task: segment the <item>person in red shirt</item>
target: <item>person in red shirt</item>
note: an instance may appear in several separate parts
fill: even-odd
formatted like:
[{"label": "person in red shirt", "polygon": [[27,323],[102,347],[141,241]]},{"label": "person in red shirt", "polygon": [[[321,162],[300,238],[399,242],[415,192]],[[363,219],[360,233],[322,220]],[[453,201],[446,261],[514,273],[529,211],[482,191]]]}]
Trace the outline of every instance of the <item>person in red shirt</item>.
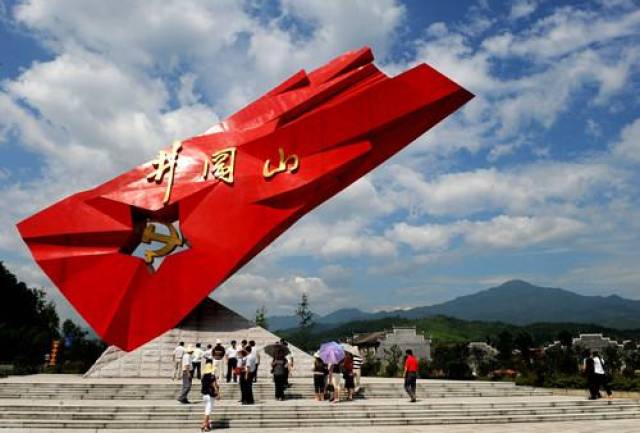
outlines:
[{"label": "person in red shirt", "polygon": [[404,386],[406,391],[410,397],[410,402],[416,402],[416,387],[418,364],[418,360],[414,357],[411,349],[407,349],[405,353],[406,353],[406,357],[404,369]]}]

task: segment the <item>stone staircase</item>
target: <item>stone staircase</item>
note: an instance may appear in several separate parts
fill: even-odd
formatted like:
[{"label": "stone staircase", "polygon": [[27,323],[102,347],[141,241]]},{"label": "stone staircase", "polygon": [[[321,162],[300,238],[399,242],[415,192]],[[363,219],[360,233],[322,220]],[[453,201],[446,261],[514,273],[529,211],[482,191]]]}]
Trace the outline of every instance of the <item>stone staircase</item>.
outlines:
[{"label": "stone staircase", "polygon": [[[180,384],[124,384],[102,383],[41,383],[36,386],[29,383],[3,383],[0,387],[0,399],[57,400],[126,400],[130,401],[147,400],[175,400],[180,392]],[[484,397],[522,397],[551,396],[550,391],[526,387],[516,387],[513,383],[503,382],[466,382],[444,381],[422,381],[416,392],[419,398]],[[406,396],[402,383],[398,382],[380,382],[364,383],[356,396],[361,399],[398,399]],[[313,399],[313,390],[311,380],[295,379],[286,393],[287,399]],[[267,380],[261,380],[252,387],[256,401],[267,401],[274,400],[274,384]],[[233,402],[238,400],[240,396],[239,385],[223,383],[221,387],[222,400]],[[199,383],[195,378],[189,399],[196,401],[201,399]]]},{"label": "stone staircase", "polygon": [[[489,403],[470,401],[447,403],[420,402],[413,404],[389,401],[372,403],[346,402],[335,404],[324,402],[305,402],[297,405],[291,402],[262,404],[253,406],[242,406],[231,403],[217,403],[212,416],[215,427],[262,428],[288,428],[342,426],[346,427],[361,426],[428,425],[491,423],[523,423],[553,421],[588,421],[608,419],[640,419],[640,401],[591,401],[581,400],[543,401],[516,401],[506,400]],[[97,405],[46,405],[35,403],[20,405],[14,403],[5,405],[0,412],[0,428],[25,429],[45,428],[50,429],[151,429],[156,430],[197,428],[202,416],[202,405],[130,405],[125,403],[115,406]]]},{"label": "stone staircase", "polygon": [[[355,401],[335,404],[313,401],[311,379],[294,377],[285,402],[274,401],[273,384],[267,380],[261,380],[253,387],[257,405],[245,406],[238,404],[239,386],[232,384],[222,384],[222,400],[215,403],[213,419],[216,427],[261,428],[294,428],[326,426],[374,426],[494,423],[515,423],[556,421],[586,421],[616,419],[640,419],[640,400],[611,400],[589,401],[572,397],[557,397],[547,390],[516,386],[510,382],[419,380],[417,389],[418,403],[408,403],[400,380],[364,378],[361,392]],[[196,381],[190,396],[192,405],[182,405],[175,401],[180,384],[158,379],[90,379],[37,375],[25,378],[11,377],[0,381],[0,429],[73,429],[77,431],[115,429],[159,430],[197,428],[202,416],[201,396]]]},{"label": "stone staircase", "polygon": [[[214,344],[218,338],[227,347],[232,339],[239,343],[243,339],[256,341],[257,348],[279,341],[279,337],[261,327],[256,327],[252,322],[208,297],[186,317],[178,326],[140,347],[127,353],[111,345],[87,372],[85,378],[171,378],[173,371],[173,350],[182,340],[187,345],[194,345],[199,342],[204,350],[208,344]],[[295,375],[302,377],[310,377],[313,360],[311,356],[290,345],[294,357]],[[260,350],[262,368],[258,371],[259,377],[268,377],[271,358]]]}]

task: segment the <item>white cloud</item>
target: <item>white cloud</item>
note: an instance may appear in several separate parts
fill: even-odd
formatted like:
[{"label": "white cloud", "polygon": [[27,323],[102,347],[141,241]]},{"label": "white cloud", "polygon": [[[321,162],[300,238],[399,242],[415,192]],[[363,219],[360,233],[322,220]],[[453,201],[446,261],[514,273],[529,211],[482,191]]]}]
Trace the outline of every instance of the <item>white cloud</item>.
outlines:
[{"label": "white cloud", "polygon": [[566,163],[546,162],[518,167],[503,171],[493,168],[441,175],[432,180],[425,180],[421,174],[406,168],[394,170],[395,176],[396,198],[400,205],[408,209],[418,209],[428,214],[437,215],[471,215],[479,212],[505,210],[517,213],[527,212],[531,209],[545,210],[545,205],[550,205],[560,200],[566,202],[578,204],[588,196],[595,193],[598,188],[615,188],[618,181],[616,170],[604,164],[594,163]]},{"label": "white cloud", "polygon": [[[250,317],[257,307],[264,305],[268,306],[268,315],[292,314],[300,300],[303,293],[307,294],[315,312],[325,312],[338,305],[335,294],[332,289],[328,287],[320,277],[307,277],[295,275],[287,277],[269,278],[263,276],[245,273],[238,273],[233,276],[213,293],[213,298],[227,305],[234,306]],[[315,310],[315,306],[319,306],[319,310]]]},{"label": "white cloud", "polygon": [[508,18],[515,20],[528,16],[534,12],[537,8],[537,2],[532,0],[518,0],[512,4],[510,13]]},{"label": "white cloud", "polygon": [[640,162],[640,119],[635,119],[631,124],[627,125],[622,129],[619,141],[613,144],[612,152],[614,156],[623,162]]},{"label": "white cloud", "polygon": [[465,241],[469,244],[476,247],[499,248],[519,248],[549,242],[553,242],[570,238],[584,231],[586,225],[580,221],[561,217],[513,217],[501,215],[489,221],[482,221],[463,224]]},{"label": "white cloud", "polygon": [[[407,154],[413,156],[421,152],[449,156],[462,149],[475,153],[488,148],[488,160],[493,161],[511,153],[515,149],[514,142],[522,138],[523,131],[530,130],[543,131],[555,125],[560,117],[570,112],[577,95],[589,95],[588,104],[605,106],[621,94],[639,68],[640,50],[632,43],[621,43],[626,38],[640,36],[640,10],[612,9],[606,12],[564,7],[556,9],[534,22],[530,29],[520,28],[514,32],[495,31],[478,43],[477,39],[468,35],[463,24],[456,26],[436,23],[427,28],[424,38],[416,41],[416,56],[409,61],[388,66],[388,70],[395,73],[421,61],[426,62],[479,96],[446,122],[448,127],[436,127],[428,136],[409,148]],[[514,61],[528,65],[521,68],[506,68],[510,73],[504,76],[505,62]],[[535,140],[526,139],[534,147]]]},{"label": "white cloud", "polygon": [[368,228],[371,223],[395,210],[395,205],[384,197],[372,182],[370,176],[359,180],[331,199],[314,212],[304,217],[265,251],[265,255],[279,258],[296,255],[321,257],[327,260],[349,257],[386,257],[396,255],[395,246],[386,239],[375,234]]},{"label": "white cloud", "polygon": [[385,234],[388,238],[401,243],[407,244],[418,250],[439,250],[447,248],[454,237],[458,234],[458,230],[454,225],[450,226],[434,224],[428,224],[420,226],[413,226],[403,222],[395,225],[389,230]]},{"label": "white cloud", "polygon": [[624,11],[617,11],[612,14],[603,14],[596,10],[580,9],[569,7],[557,8],[553,13],[537,21],[530,30],[517,35],[507,33],[485,40],[484,45],[493,55],[502,56],[533,56],[543,59],[548,59],[579,51],[595,43],[605,43],[620,38],[638,34],[640,26],[640,10]]},{"label": "white cloud", "polygon": [[447,225],[441,224],[428,224],[421,226],[411,226],[404,223],[397,224],[386,233],[387,237],[409,245],[416,250],[437,250],[449,248],[454,238],[461,238],[468,245],[475,248],[490,249],[517,249],[564,240],[584,231],[586,226],[582,221],[561,217],[537,217],[500,215],[489,220],[483,221],[475,221],[461,220]]}]

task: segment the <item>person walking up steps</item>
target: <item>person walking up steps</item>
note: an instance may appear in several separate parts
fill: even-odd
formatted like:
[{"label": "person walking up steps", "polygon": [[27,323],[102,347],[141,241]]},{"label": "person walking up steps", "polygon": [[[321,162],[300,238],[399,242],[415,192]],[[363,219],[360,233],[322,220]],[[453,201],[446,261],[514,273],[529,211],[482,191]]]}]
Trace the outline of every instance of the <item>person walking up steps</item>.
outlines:
[{"label": "person walking up steps", "polygon": [[226,353],[225,349],[222,345],[220,339],[216,339],[216,344],[212,350],[212,354],[214,373],[219,381],[221,381],[224,375],[224,363],[225,353]]},{"label": "person walking up steps", "polygon": [[248,345],[244,348],[247,355],[245,359],[245,366],[246,370],[245,377],[245,398],[246,404],[254,404],[253,390],[252,388],[255,374],[256,370],[256,357],[252,349],[253,349],[251,345]]},{"label": "person walking up steps", "polygon": [[182,386],[180,395],[178,399],[179,402],[185,404],[189,404],[188,397],[189,392],[191,388],[192,382],[192,354],[194,350],[193,347],[189,346],[183,356],[182,363]]},{"label": "person walking up steps", "polygon": [[254,357],[256,362],[255,369],[253,376],[253,382],[256,383],[257,381],[258,371],[260,363],[260,352],[258,348],[257,349],[256,344],[254,340],[250,340],[249,342],[249,346],[251,346],[251,351]]},{"label": "person walking up steps", "polygon": [[231,346],[227,348],[225,356],[227,363],[227,375],[226,380],[228,384],[233,376],[234,383],[237,382],[237,374],[235,374],[235,371],[237,364],[238,359],[237,358],[238,351],[236,347],[236,340],[231,340]]},{"label": "person walking up steps", "polygon": [[201,379],[201,365],[204,354],[204,352],[201,348],[201,344],[197,343],[193,352],[192,359],[192,366],[193,364],[192,373],[192,379],[194,375],[198,378],[196,379]]},{"label": "person walking up steps", "polygon": [[284,401],[285,397],[284,390],[286,386],[286,380],[288,367],[288,363],[285,357],[283,350],[278,350],[272,362],[271,369],[273,376],[275,387],[275,396],[276,400],[280,401]]},{"label": "person walking up steps", "polygon": [[589,395],[588,400],[596,400],[599,396],[599,385],[595,374],[594,367],[594,361],[591,353],[584,359],[583,371],[586,376]]},{"label": "person walking up steps", "polygon": [[315,399],[318,401],[323,401],[326,390],[327,383],[326,382],[327,375],[328,373],[326,364],[320,358],[317,353],[314,356],[314,363],[312,368],[314,380],[314,387]]},{"label": "person walking up steps", "polygon": [[243,405],[252,404],[251,400],[252,396],[249,395],[250,391],[248,385],[248,353],[246,350],[240,349],[237,355],[237,364],[236,371],[239,378],[239,385],[241,393],[241,397],[240,401]]},{"label": "person walking up steps", "polygon": [[[285,381],[285,387],[287,388],[291,387],[289,380],[293,375],[294,367],[294,359],[292,351],[289,351],[285,356],[288,365],[287,370]],[[282,339],[281,340],[281,344],[282,344],[286,347],[288,347],[288,342]]]},{"label": "person walking up steps", "polygon": [[331,399],[331,403],[339,403],[341,396],[341,384],[342,366],[342,362],[334,365],[330,364],[328,365],[329,377],[329,381],[333,388],[333,394]]},{"label": "person walking up steps", "polygon": [[597,398],[601,398],[600,390],[602,387],[606,391],[608,398],[612,398],[612,391],[608,381],[607,375],[605,361],[600,355],[598,351],[593,351],[592,356],[594,363],[594,372],[596,377],[595,379],[597,383]]},{"label": "person walking up steps", "polygon": [[203,397],[204,409],[204,418],[201,427],[201,431],[206,432],[211,431],[211,422],[210,418],[214,399],[219,399],[219,389],[217,380],[213,370],[213,364],[211,359],[207,359],[206,358],[201,381],[201,392]]},{"label": "person walking up steps", "polygon": [[360,386],[361,378],[361,371],[363,360],[361,356],[353,354],[353,368],[355,384],[355,391],[357,394],[360,390],[361,384]]},{"label": "person walking up steps", "polygon": [[342,369],[345,388],[347,391],[347,400],[352,402],[355,385],[354,381],[353,362],[353,355],[350,353],[346,353],[345,358],[343,362],[343,367]]},{"label": "person walking up steps", "polygon": [[418,362],[416,358],[414,357],[411,349],[407,349],[405,353],[406,353],[406,359],[404,369],[404,386],[406,391],[410,397],[410,402],[416,402],[416,384],[417,378]]},{"label": "person walking up steps", "polygon": [[173,355],[174,368],[173,373],[173,380],[176,381],[180,379],[182,372],[182,359],[185,352],[184,344],[181,340],[174,350]]}]

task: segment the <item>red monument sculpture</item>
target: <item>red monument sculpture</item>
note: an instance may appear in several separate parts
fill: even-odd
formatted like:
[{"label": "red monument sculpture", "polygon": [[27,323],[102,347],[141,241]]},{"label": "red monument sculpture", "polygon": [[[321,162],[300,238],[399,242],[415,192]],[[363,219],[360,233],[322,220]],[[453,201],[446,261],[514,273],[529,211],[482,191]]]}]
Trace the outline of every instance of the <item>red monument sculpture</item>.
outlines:
[{"label": "red monument sculpture", "polygon": [[[206,134],[175,142],[155,158],[95,188],[72,195],[20,222],[17,227],[38,264],[104,341],[130,351],[175,326],[211,292],[305,214],[376,167],[472,98],[469,92],[423,63],[391,79],[375,67],[369,47],[345,54],[308,74],[302,69],[280,85],[209,130]],[[145,249],[143,256],[133,254]]]}]

